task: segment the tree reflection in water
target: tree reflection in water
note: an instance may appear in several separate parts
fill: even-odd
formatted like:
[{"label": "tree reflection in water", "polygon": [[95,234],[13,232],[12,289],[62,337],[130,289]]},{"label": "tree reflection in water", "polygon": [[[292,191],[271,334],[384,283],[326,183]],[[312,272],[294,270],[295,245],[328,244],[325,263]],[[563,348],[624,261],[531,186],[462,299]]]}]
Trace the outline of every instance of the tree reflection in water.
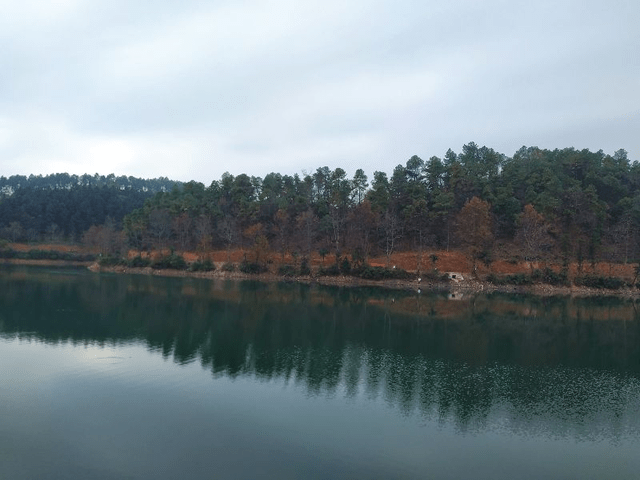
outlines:
[{"label": "tree reflection in water", "polygon": [[404,414],[451,422],[462,432],[504,427],[514,431],[581,438],[604,436],[611,438],[640,434],[640,332],[637,302],[618,298],[546,298],[496,294],[467,297],[461,301],[450,301],[445,295],[300,285],[87,274],[82,271],[13,268],[3,270],[0,279],[0,336],[34,339],[45,343],[104,344],[143,342],[150,349],[180,364],[198,361],[215,375],[233,378],[243,376],[294,383],[305,388],[309,395],[340,395],[381,399]]}]

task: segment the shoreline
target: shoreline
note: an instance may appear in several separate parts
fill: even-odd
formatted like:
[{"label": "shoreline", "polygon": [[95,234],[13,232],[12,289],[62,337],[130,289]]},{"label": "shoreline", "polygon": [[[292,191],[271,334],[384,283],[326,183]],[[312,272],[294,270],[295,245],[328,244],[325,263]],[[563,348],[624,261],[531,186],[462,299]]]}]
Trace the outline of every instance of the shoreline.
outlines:
[{"label": "shoreline", "polygon": [[94,262],[90,261],[57,260],[43,259],[4,259],[0,260],[0,264],[18,265],[31,266],[66,266],[83,267],[90,268]]},{"label": "shoreline", "polygon": [[419,282],[415,280],[368,280],[350,276],[284,276],[269,272],[260,274],[248,274],[237,271],[227,272],[221,270],[220,265],[216,265],[216,270],[209,272],[192,272],[185,270],[142,268],[118,266],[105,267],[91,261],[52,260],[44,259],[2,259],[0,265],[11,265],[58,267],[83,267],[95,273],[108,273],[208,279],[251,280],[267,282],[287,282],[344,287],[376,287],[394,290],[412,291],[417,293],[430,291],[451,293],[452,297],[496,292],[540,296],[605,297],[640,298],[640,289],[622,288],[618,290],[600,289],[578,286],[555,286],[547,284],[537,284],[524,286],[496,285],[486,281],[476,280],[468,280],[445,282]]},{"label": "shoreline", "polygon": [[414,280],[368,280],[350,276],[282,276],[274,273],[248,274],[236,271],[230,272],[223,272],[218,267],[212,272],[191,272],[184,270],[142,268],[118,266],[108,267],[100,266],[95,262],[88,266],[89,270],[96,273],[109,273],[189,278],[243,280],[253,280],[267,282],[286,282],[345,287],[376,287],[417,292],[447,292],[455,296],[459,294],[466,295],[497,292],[541,296],[603,297],[640,298],[640,289],[625,288],[617,290],[599,289],[577,286],[555,286],[547,284],[538,284],[527,286],[495,285],[485,281],[473,280],[464,280],[457,282],[418,282]]}]

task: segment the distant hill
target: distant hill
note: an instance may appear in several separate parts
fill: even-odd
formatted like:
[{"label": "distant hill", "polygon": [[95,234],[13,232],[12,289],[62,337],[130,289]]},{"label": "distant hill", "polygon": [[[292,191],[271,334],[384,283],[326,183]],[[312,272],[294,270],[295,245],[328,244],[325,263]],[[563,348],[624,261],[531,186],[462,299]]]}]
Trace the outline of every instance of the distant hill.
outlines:
[{"label": "distant hill", "polygon": [[39,175],[0,177],[0,236],[15,241],[34,241],[44,239],[52,240],[65,238],[78,241],[84,231],[95,225],[103,224],[108,219],[118,226],[125,214],[143,206],[146,199],[160,192],[165,192],[182,187],[182,183],[162,177],[154,179],[142,179],[131,177],[110,175],[106,176],[85,174],[81,176],[63,173],[43,176]]},{"label": "distant hill", "polygon": [[132,190],[152,193],[171,191],[174,186],[181,186],[181,182],[171,180],[165,177],[149,179],[143,179],[130,176],[116,176],[112,173],[106,176],[97,174],[91,175],[87,174],[79,175],[64,173],[44,175],[15,175],[8,177],[0,176],[0,196],[11,196],[17,189],[24,188],[62,190],[68,190],[74,187],[114,187],[121,190]]}]

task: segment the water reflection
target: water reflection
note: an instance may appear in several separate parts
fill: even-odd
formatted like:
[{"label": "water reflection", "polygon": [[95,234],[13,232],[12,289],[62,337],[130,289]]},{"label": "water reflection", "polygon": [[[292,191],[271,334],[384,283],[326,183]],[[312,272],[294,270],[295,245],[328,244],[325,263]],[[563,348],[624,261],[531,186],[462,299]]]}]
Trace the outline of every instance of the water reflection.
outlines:
[{"label": "water reflection", "polygon": [[636,301],[614,298],[580,299],[551,297],[542,298],[497,294],[467,297],[453,302],[444,295],[391,292],[373,289],[344,289],[302,285],[85,274],[81,272],[15,268],[2,270],[0,277],[0,335],[6,338],[34,339],[44,343],[109,344],[140,341],[153,351],[180,364],[199,362],[215,376],[247,376],[266,381],[275,379],[300,385],[311,395],[341,395],[382,400],[405,415],[417,415],[455,425],[458,430],[466,433],[501,427],[513,432],[582,439],[616,439],[640,433],[640,318]]}]

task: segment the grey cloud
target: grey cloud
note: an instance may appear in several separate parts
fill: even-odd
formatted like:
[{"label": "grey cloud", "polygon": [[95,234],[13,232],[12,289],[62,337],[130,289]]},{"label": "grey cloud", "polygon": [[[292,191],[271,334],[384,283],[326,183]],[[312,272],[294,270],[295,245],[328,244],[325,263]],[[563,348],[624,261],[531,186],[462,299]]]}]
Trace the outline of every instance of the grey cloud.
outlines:
[{"label": "grey cloud", "polygon": [[[5,67],[0,74],[0,174],[11,175],[16,164],[29,165],[36,174],[47,162],[47,141],[29,141],[29,123],[39,123],[55,138],[56,122],[63,126],[60,142],[50,147],[49,157],[81,173],[94,170],[88,152],[110,142],[121,142],[137,164],[156,169],[145,175],[207,175],[207,182],[232,166],[236,173],[286,169],[286,173],[347,161],[355,166],[388,171],[414,154],[427,158],[471,141],[511,154],[524,144],[557,148],[628,149],[631,159],[640,159],[640,142],[637,138],[640,72],[637,29],[640,7],[633,2],[572,1],[540,2],[468,1],[434,2],[403,1],[299,2],[285,0],[269,2],[69,2],[34,15],[35,1],[13,8],[10,21],[0,19],[0,63]],[[150,157],[159,153],[176,159],[164,165]],[[121,158],[112,166],[127,169]],[[145,154],[153,144],[158,150]]]}]

